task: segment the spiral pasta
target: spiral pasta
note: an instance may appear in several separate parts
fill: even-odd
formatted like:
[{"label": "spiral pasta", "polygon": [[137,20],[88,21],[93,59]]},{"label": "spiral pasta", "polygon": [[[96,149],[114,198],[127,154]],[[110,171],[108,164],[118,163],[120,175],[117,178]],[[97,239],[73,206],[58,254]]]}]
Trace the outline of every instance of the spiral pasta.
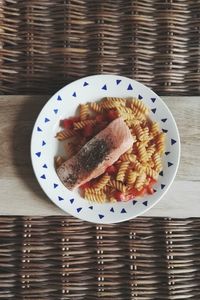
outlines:
[{"label": "spiral pasta", "polygon": [[88,104],[81,104],[80,107],[80,117],[81,121],[86,120],[89,114]]},{"label": "spiral pasta", "polygon": [[94,188],[97,190],[101,190],[106,186],[110,179],[110,176],[106,174],[105,174],[94,184]]},{"label": "spiral pasta", "polygon": [[151,133],[154,138],[159,132],[159,126],[157,122],[153,122],[151,125]]},{"label": "spiral pasta", "polygon": [[140,163],[141,162],[146,162],[148,159],[146,151],[146,148],[143,142],[142,144],[141,142],[139,143],[137,142],[138,155]]},{"label": "spiral pasta", "polygon": [[128,173],[127,178],[127,184],[130,185],[134,184],[138,175],[138,173],[134,171],[130,170]]},{"label": "spiral pasta", "polygon": [[134,170],[140,173],[144,172],[145,168],[140,162],[136,161],[137,162],[133,162],[133,170]]},{"label": "spiral pasta", "polygon": [[141,173],[143,174],[137,176],[135,183],[135,187],[137,190],[141,190],[145,182],[146,178],[146,174],[145,173]]},{"label": "spiral pasta", "polygon": [[[104,97],[101,101],[83,104],[80,105],[79,114],[78,118],[71,118],[60,124],[66,129],[56,133],[56,138],[61,141],[71,139],[64,144],[67,157],[70,157],[79,151],[86,142],[101,130],[114,119],[118,117],[122,117],[129,128],[134,141],[133,146],[118,158],[111,167],[110,165],[103,174],[80,187],[85,198],[92,202],[103,203],[109,199],[110,202],[129,200],[133,192],[133,198],[136,195],[143,195],[145,191],[152,194],[152,182],[157,181],[159,173],[162,169],[162,157],[165,147],[165,134],[161,131],[158,123],[149,119],[149,110],[142,101],[136,98],[128,99],[116,97]],[[58,155],[55,159],[55,167],[58,168],[66,159]],[[91,132],[90,136],[87,132]],[[72,137],[80,137],[77,139]]]},{"label": "spiral pasta", "polygon": [[56,134],[56,138],[60,141],[62,141],[67,139],[76,135],[76,132],[73,130],[69,129],[65,129],[65,130],[60,131]]},{"label": "spiral pasta", "polygon": [[115,103],[115,105],[119,106],[117,105],[125,106],[126,102],[126,99],[125,98],[113,97],[106,97],[102,100],[105,101],[107,101],[111,103]]},{"label": "spiral pasta", "polygon": [[152,157],[153,160],[155,165],[155,170],[159,172],[162,170],[162,163],[160,155],[158,153],[154,153]]},{"label": "spiral pasta", "polygon": [[90,108],[94,111],[100,113],[103,111],[102,107],[100,107],[102,106],[96,103],[97,102],[93,102],[91,103],[90,104]]},{"label": "spiral pasta", "polygon": [[164,150],[165,146],[164,148],[165,142],[165,135],[162,131],[157,137],[156,145],[157,149],[157,152],[162,155],[164,152]]},{"label": "spiral pasta", "polygon": [[154,145],[151,145],[146,149],[147,159],[148,160],[151,158],[155,151],[155,146]]},{"label": "spiral pasta", "polygon": [[88,125],[95,125],[96,123],[96,121],[94,120],[83,120],[85,121],[75,122],[74,123],[74,129],[77,130],[81,129]]},{"label": "spiral pasta", "polygon": [[132,112],[133,110],[133,114],[135,118],[141,121],[145,121],[146,119],[146,117],[144,113],[139,109],[135,107],[133,107]]},{"label": "spiral pasta", "polygon": [[112,187],[113,187],[118,190],[122,192],[123,193],[125,193],[127,188],[122,182],[115,180],[110,180],[108,184]]},{"label": "spiral pasta", "polygon": [[137,156],[133,154],[125,153],[124,154],[120,156],[120,160],[126,162],[126,161],[131,162],[135,162],[137,158]]},{"label": "spiral pasta", "polygon": [[136,108],[140,110],[143,114],[147,115],[149,112],[149,110],[142,101],[137,99],[133,99],[131,103],[131,108],[134,110]]},{"label": "spiral pasta", "polygon": [[155,180],[159,179],[158,178],[158,172],[153,169],[152,168],[148,166],[145,171],[147,176],[151,177],[152,178]]},{"label": "spiral pasta", "polygon": [[104,194],[102,191],[100,192],[96,192],[89,190],[85,190],[84,197],[90,201],[94,202],[101,203],[105,202],[106,198],[105,192]]},{"label": "spiral pasta", "polygon": [[126,161],[122,162],[120,166],[116,176],[116,180],[119,181],[123,182],[126,174],[126,172],[129,166],[130,162],[129,161]]}]

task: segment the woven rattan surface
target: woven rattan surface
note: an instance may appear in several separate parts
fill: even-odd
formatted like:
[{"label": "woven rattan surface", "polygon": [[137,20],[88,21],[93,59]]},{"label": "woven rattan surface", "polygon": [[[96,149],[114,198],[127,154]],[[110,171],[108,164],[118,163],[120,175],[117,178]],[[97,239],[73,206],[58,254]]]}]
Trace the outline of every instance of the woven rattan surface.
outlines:
[{"label": "woven rattan surface", "polygon": [[[30,1],[16,0],[0,0],[0,94],[50,94],[67,83],[83,76],[99,73],[115,73],[131,77],[142,82],[161,94],[174,95],[200,95],[200,0],[107,0],[98,1],[64,0],[34,0]],[[138,218],[132,221],[117,225],[97,226],[77,220],[71,217],[0,217],[0,299],[23,299],[27,300],[38,299],[113,299],[154,300],[171,299],[200,299],[200,219],[173,220],[158,218]]]},{"label": "woven rattan surface", "polygon": [[72,217],[48,217],[44,218],[14,217],[0,217],[0,299],[106,299],[131,299],[135,300],[190,299],[200,300],[200,221],[196,219],[184,220],[170,220],[158,218],[139,218],[123,224],[98,226],[77,220]]},{"label": "woven rattan surface", "polygon": [[200,0],[104,0],[100,1],[88,0],[6,0],[0,0],[0,94],[31,94],[52,93],[67,83],[83,76],[100,73],[115,73],[133,78],[142,82],[151,87],[160,94],[175,95],[181,94],[200,95],[200,89]]}]

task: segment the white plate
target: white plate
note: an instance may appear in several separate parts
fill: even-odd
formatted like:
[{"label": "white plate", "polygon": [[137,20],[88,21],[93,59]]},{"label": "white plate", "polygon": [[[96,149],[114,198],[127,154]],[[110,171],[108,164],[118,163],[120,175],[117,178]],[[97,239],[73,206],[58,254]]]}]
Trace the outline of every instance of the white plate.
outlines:
[{"label": "white plate", "polygon": [[[64,87],[51,97],[40,113],[37,119],[33,130],[31,142],[31,155],[34,171],[38,181],[44,191],[54,203],[66,212],[78,218],[97,223],[112,223],[121,222],[135,217],[142,214],[156,204],[163,196],[167,191],[173,181],[178,168],[180,156],[180,140],[178,130],[174,119],[168,108],[158,95],[142,84],[129,78],[115,75],[95,75],[80,79]],[[166,148],[163,160],[164,168],[160,175],[155,187],[156,192],[152,195],[148,195],[141,199],[125,202],[98,204],[89,202],[81,197],[77,191],[70,192],[60,181],[55,171],[54,164],[54,158],[60,150],[59,143],[55,138],[55,134],[59,129],[59,122],[60,120],[74,115],[77,108],[80,103],[90,102],[99,100],[105,96],[120,97],[137,97],[147,105],[151,110],[151,118],[158,122],[160,126],[166,133]]]}]

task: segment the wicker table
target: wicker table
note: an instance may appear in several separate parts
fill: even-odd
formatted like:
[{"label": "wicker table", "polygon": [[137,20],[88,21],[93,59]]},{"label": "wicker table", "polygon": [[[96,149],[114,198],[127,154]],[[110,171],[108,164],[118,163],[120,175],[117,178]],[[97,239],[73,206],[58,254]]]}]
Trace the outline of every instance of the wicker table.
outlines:
[{"label": "wicker table", "polygon": [[190,218],[199,215],[199,163],[197,158],[199,150],[200,76],[200,0],[104,0],[100,1],[88,0],[34,0],[30,1],[12,0],[2,0],[0,4],[0,95],[18,95],[51,94],[67,83],[84,76],[101,73],[114,73],[130,77],[142,82],[159,94],[168,96],[187,95],[198,97],[186,97],[164,98],[176,118],[181,135],[182,149],[181,165],[175,182],[167,195],[149,214],[156,216],[173,216],[177,219],[154,217],[142,217],[117,225],[96,226],[65,215],[45,197],[33,176],[29,155],[30,134],[35,118],[49,96],[1,96],[0,101],[0,185],[1,189],[0,204],[0,212],[5,215],[0,217],[0,299],[32,300],[36,299],[61,300],[69,299],[82,300],[87,299],[146,300],[171,300],[200,299],[200,218]]}]

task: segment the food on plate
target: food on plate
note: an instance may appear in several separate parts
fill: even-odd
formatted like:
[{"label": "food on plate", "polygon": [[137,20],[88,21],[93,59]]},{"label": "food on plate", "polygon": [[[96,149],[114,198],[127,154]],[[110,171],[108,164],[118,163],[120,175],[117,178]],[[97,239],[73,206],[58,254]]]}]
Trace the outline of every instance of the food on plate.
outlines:
[{"label": "food on plate", "polygon": [[79,108],[79,116],[61,120],[60,125],[63,128],[56,134],[56,138],[64,144],[66,154],[65,158],[59,156],[55,158],[55,165],[59,178],[68,189],[73,189],[79,187],[81,193],[87,200],[102,203],[108,201],[127,201],[133,198],[155,193],[153,187],[158,178],[158,174],[162,171],[162,158],[165,147],[165,134],[161,131],[158,123],[150,119],[148,107],[141,100],[134,98],[130,99],[111,97],[106,97],[100,101],[91,103],[81,104]]},{"label": "food on plate", "polygon": [[[57,173],[60,179],[67,188],[71,190],[103,174],[107,168],[118,160],[120,156],[130,148],[131,148],[134,141],[134,139],[128,127],[124,121],[121,117],[119,117],[111,122],[106,128],[101,131],[90,140],[82,147],[78,153],[70,158],[65,162],[57,169]],[[86,121],[81,121],[74,124],[75,131],[78,127],[76,127],[77,123],[88,122]]]}]

